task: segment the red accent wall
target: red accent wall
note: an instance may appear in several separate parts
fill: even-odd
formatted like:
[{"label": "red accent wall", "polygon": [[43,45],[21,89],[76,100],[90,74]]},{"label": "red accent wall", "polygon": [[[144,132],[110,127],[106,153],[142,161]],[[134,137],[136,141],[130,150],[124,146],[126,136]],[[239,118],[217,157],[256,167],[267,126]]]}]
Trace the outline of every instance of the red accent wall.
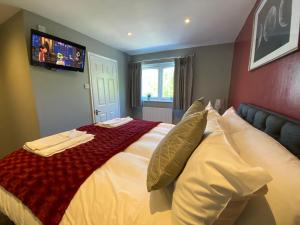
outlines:
[{"label": "red accent wall", "polygon": [[253,71],[248,72],[253,22],[253,18],[256,6],[252,11],[240,33],[236,40],[235,45],[232,69],[231,87],[230,88],[229,104],[237,108],[240,103],[251,103],[285,115],[295,119],[300,120],[300,52],[299,50],[289,55],[272,62]]}]

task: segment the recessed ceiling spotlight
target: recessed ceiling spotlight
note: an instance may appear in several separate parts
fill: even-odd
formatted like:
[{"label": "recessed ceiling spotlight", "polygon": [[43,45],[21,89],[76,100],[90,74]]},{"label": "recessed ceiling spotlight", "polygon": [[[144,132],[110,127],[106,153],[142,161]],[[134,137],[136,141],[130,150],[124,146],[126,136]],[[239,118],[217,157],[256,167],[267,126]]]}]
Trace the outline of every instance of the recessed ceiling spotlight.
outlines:
[{"label": "recessed ceiling spotlight", "polygon": [[184,20],[185,24],[189,24],[191,21],[191,19],[189,18],[187,18]]},{"label": "recessed ceiling spotlight", "polygon": [[132,36],[134,34],[132,32],[128,32],[127,34],[128,36]]}]

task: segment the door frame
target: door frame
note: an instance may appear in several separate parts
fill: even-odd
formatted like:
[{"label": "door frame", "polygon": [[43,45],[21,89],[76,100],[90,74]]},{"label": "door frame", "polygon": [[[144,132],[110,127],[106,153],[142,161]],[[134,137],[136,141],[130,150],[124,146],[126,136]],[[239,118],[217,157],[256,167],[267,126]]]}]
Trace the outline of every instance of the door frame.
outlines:
[{"label": "door frame", "polygon": [[88,70],[89,80],[90,92],[91,110],[93,123],[96,123],[95,111],[93,93],[93,89],[92,76],[92,72],[91,66],[90,59],[92,56],[101,58],[116,63],[116,78],[117,96],[118,108],[117,110],[120,116],[120,104],[119,87],[119,80],[118,65],[118,61],[107,57],[102,56],[98,54],[92,52],[88,52]]}]

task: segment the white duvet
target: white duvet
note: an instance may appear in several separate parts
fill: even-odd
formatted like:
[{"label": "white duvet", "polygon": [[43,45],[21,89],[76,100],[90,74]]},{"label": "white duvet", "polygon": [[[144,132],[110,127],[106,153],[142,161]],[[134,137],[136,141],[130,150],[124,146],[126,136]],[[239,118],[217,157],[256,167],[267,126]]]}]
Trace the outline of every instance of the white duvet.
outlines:
[{"label": "white duvet", "polygon": [[[130,146],[123,152],[116,155],[109,160],[101,167],[94,172],[90,176],[81,186],[72,200],[59,225],[85,225],[83,224],[96,225],[171,225],[171,191],[167,190],[161,190],[148,193],[146,187],[146,183],[147,169],[150,158],[155,148],[162,138],[172,129],[174,125],[168,124],[160,124],[142,137]],[[18,199],[4,189],[0,187],[0,210],[18,225],[37,225],[41,223]]]}]

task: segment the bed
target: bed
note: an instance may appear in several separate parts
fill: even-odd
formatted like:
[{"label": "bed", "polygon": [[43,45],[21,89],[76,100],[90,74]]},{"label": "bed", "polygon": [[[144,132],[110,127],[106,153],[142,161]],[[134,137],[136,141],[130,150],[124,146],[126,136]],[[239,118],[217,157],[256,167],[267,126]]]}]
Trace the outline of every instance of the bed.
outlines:
[{"label": "bed", "polygon": [[[102,166],[93,172],[81,186],[72,200],[63,217],[59,225],[92,224],[129,225],[154,225],[158,224],[171,225],[172,198],[173,186],[168,189],[159,190],[148,193],[146,187],[147,167],[153,152],[159,143],[175,125],[169,124],[161,123],[128,147],[124,151],[117,154],[110,159]],[[243,119],[258,129],[263,131],[277,140],[293,154],[299,157],[300,153],[300,123],[277,114],[249,104],[241,104],[238,113]],[[24,206],[20,200],[0,186],[0,211],[6,215],[16,224],[22,224],[39,225],[41,223],[26,206]],[[261,222],[255,220],[257,211],[255,208],[261,199],[249,203],[246,209],[237,223],[239,225],[290,225],[297,224],[300,220],[297,216],[293,223],[287,220],[284,224],[279,220],[270,214],[262,216]],[[208,120],[206,131],[207,136],[221,128],[217,123],[218,118],[212,116]],[[249,163],[257,163],[250,160]],[[231,138],[234,140],[234,133]],[[248,153],[244,153],[246,158]],[[300,202],[297,198],[296,203]]]},{"label": "bed", "polygon": [[[170,219],[169,212],[171,204],[171,197],[166,193],[156,193],[148,194],[146,187],[146,178],[148,161],[160,140],[165,136],[174,125],[161,123],[156,127],[122,152],[114,156],[101,167],[94,172],[84,183],[73,199],[70,205],[60,223],[61,224],[98,224],[100,220],[102,224],[149,224],[160,224],[162,220],[166,224],[170,224]],[[19,200],[2,188],[0,188],[0,210],[10,218],[16,224],[28,224],[33,225],[41,223],[31,212],[28,208],[23,205]]]}]

